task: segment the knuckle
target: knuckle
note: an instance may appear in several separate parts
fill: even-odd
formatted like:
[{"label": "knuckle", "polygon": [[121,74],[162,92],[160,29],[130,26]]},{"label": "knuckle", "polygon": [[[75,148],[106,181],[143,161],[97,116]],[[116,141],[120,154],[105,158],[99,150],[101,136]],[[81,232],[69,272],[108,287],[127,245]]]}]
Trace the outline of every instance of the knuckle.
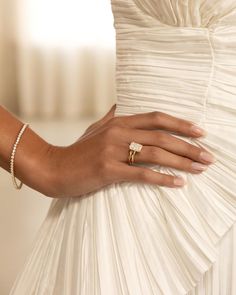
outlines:
[{"label": "knuckle", "polygon": [[120,118],[118,117],[114,117],[110,119],[108,125],[113,126],[115,126],[120,122]]},{"label": "knuckle", "polygon": [[111,125],[107,128],[106,129],[104,133],[105,133],[104,135],[105,139],[106,139],[110,140],[109,139],[114,137],[119,136],[120,132],[120,127],[115,125]]},{"label": "knuckle", "polygon": [[148,181],[150,177],[149,171],[145,169],[143,171],[142,169],[139,173],[139,176],[141,180],[146,181]]},{"label": "knuckle", "polygon": [[176,122],[176,126],[177,130],[186,134],[189,134],[190,132],[191,123],[188,121],[186,121],[182,119],[177,119]]},{"label": "knuckle", "polygon": [[184,171],[188,171],[192,170],[191,167],[191,165],[192,161],[188,159],[182,158],[179,159],[179,160],[176,168],[180,169]]},{"label": "knuckle", "polygon": [[99,167],[100,175],[104,178],[105,178],[110,175],[111,168],[111,164],[109,160],[108,162],[106,158],[105,160],[103,160],[100,164],[100,169]]},{"label": "knuckle", "polygon": [[183,132],[185,129],[185,125],[182,120],[178,119],[175,119],[175,126],[176,130],[180,131],[178,132]]},{"label": "knuckle", "polygon": [[154,147],[150,147],[150,149],[148,153],[150,158],[151,158],[157,161],[159,159],[160,155],[160,151],[159,149]]},{"label": "knuckle", "polygon": [[155,123],[159,123],[162,119],[163,117],[163,113],[158,111],[154,111],[152,112],[151,113],[151,117]]},{"label": "knuckle", "polygon": [[196,153],[196,149],[193,145],[189,144],[185,144],[184,151],[185,151],[185,155],[190,156],[188,157],[193,157]]},{"label": "knuckle", "polygon": [[106,160],[110,158],[110,156],[113,156],[114,154],[114,147],[115,149],[114,145],[110,144],[106,144],[103,148],[102,150],[102,154]]},{"label": "knuckle", "polygon": [[166,186],[167,182],[167,178],[169,178],[163,174],[160,173],[158,179],[158,185],[162,186]]},{"label": "knuckle", "polygon": [[159,185],[164,186],[170,187],[173,186],[174,181],[174,177],[173,176],[169,176],[164,174],[161,174],[159,182]]},{"label": "knuckle", "polygon": [[164,145],[168,143],[171,139],[170,136],[166,135],[164,132],[156,131],[157,133],[157,140],[160,145]]},{"label": "knuckle", "polygon": [[187,159],[183,161],[183,170],[191,172],[192,170],[192,161],[191,160],[187,160]]}]

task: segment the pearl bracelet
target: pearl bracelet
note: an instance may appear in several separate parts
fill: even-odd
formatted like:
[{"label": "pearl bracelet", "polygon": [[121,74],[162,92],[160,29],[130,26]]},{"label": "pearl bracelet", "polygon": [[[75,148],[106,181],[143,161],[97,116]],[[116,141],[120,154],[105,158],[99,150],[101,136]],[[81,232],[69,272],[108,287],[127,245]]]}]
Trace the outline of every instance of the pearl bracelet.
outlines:
[{"label": "pearl bracelet", "polygon": [[24,183],[20,182],[19,186],[16,181],[16,179],[14,175],[14,160],[17,146],[23,133],[28,125],[30,124],[26,123],[25,123],[21,129],[18,135],[15,143],[12,150],[10,162],[10,171],[12,178],[13,183],[16,189],[21,189],[21,188],[23,184]]}]

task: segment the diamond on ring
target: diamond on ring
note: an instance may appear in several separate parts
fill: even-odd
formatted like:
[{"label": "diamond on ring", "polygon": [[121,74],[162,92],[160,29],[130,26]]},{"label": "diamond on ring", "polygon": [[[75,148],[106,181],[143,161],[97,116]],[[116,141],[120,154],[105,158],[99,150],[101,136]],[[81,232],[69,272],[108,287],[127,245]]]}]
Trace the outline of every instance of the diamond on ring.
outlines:
[{"label": "diamond on ring", "polygon": [[140,144],[135,142],[131,142],[129,146],[130,150],[132,150],[136,152],[140,152],[143,146]]}]

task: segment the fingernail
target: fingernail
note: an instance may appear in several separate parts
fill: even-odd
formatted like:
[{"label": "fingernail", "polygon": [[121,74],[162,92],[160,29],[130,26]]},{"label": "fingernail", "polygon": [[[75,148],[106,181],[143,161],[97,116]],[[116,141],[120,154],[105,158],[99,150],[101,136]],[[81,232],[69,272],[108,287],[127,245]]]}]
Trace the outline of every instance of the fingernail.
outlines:
[{"label": "fingernail", "polygon": [[215,157],[211,154],[207,152],[201,152],[200,154],[200,158],[205,161],[210,163],[214,163],[216,161]]},{"label": "fingernail", "polygon": [[191,167],[193,170],[200,171],[205,171],[208,167],[208,166],[197,162],[193,162],[191,165]]},{"label": "fingernail", "polygon": [[178,186],[182,186],[186,184],[186,182],[184,178],[180,176],[176,176],[178,177],[175,177],[174,181],[174,185]]},{"label": "fingernail", "polygon": [[207,132],[203,129],[196,125],[193,125],[190,129],[192,133],[194,133],[196,135],[206,135]]}]

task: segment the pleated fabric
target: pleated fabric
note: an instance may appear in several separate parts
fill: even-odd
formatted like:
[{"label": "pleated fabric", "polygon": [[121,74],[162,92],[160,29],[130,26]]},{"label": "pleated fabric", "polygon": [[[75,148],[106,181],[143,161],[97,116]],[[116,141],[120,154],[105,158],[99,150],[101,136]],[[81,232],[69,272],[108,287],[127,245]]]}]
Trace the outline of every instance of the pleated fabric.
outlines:
[{"label": "pleated fabric", "polygon": [[203,139],[188,138],[172,133],[175,136],[197,146],[201,146],[210,151],[216,156],[217,161],[209,167],[207,171],[197,175],[162,166],[145,163],[135,165],[143,165],[153,170],[174,175],[182,175],[187,179],[187,185],[182,188],[169,188],[146,184],[125,182],[112,184],[95,192],[76,198],[56,199],[52,201],[48,214],[37,235],[24,267],[18,276],[12,289],[10,295],[34,294],[39,295],[175,295],[236,295],[236,289],[236,143],[236,1],[190,0],[112,0],[112,8],[116,33],[116,48],[117,60],[116,69],[117,105],[115,116],[122,116],[153,111],[160,111],[195,122],[209,133]]}]

